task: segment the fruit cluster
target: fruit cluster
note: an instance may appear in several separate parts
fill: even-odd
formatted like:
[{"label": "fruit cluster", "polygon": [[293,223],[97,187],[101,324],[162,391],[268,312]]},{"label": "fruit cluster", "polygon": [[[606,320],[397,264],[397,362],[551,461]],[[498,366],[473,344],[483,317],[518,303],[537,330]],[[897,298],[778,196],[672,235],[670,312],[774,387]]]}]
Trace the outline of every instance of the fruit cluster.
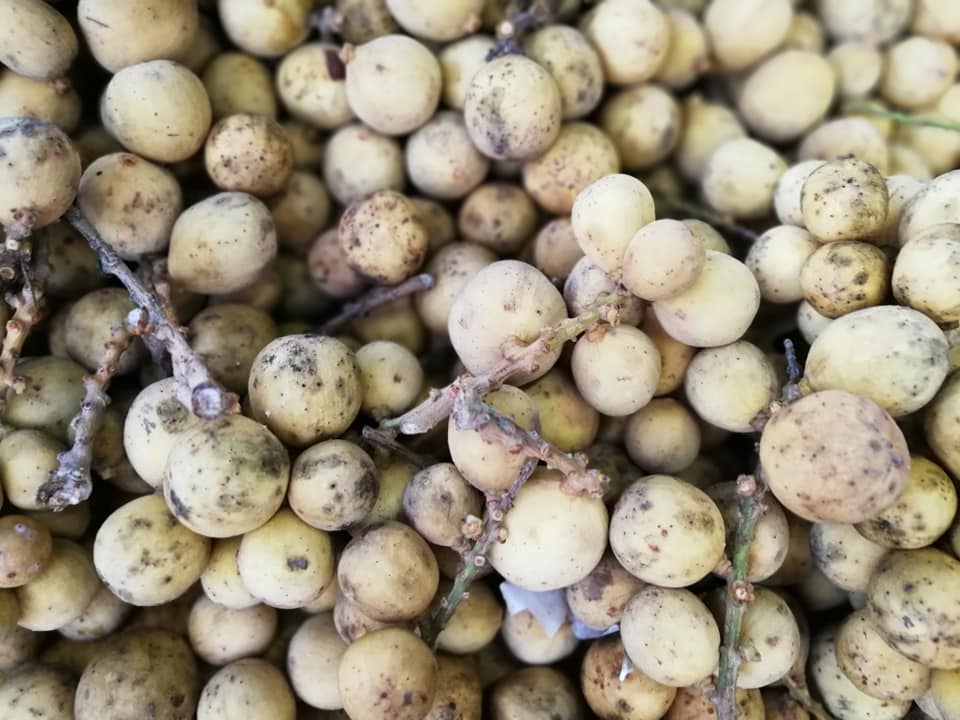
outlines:
[{"label": "fruit cluster", "polygon": [[0,718],[64,720],[580,720],[804,720],[960,719],[960,199],[960,2],[945,0],[0,0]]}]

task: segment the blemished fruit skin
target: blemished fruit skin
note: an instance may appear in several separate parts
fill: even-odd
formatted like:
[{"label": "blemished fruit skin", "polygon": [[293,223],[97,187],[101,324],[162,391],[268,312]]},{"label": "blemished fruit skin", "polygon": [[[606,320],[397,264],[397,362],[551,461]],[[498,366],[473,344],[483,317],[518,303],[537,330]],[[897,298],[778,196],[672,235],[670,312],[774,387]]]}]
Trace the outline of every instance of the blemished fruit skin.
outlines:
[{"label": "blemished fruit skin", "polygon": [[5,720],[649,720],[960,719],[960,41],[960,2],[952,0],[265,0],[0,0],[0,719]]}]

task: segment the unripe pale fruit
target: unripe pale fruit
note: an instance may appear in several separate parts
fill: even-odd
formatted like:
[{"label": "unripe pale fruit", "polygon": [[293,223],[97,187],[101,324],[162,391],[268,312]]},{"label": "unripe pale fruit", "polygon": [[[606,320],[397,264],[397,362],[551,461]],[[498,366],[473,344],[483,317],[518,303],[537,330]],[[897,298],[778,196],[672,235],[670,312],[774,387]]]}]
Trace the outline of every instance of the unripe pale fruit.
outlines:
[{"label": "unripe pale fruit", "polygon": [[[836,389],[858,394],[875,402],[896,418],[923,408],[937,393],[949,370],[948,343],[945,335],[931,319],[913,309],[889,305],[881,305],[853,312],[834,320],[821,330],[812,344],[805,366],[805,376],[814,390]],[[884,343],[878,345],[870,339],[884,337]]]},{"label": "unripe pale fruit", "polygon": [[204,158],[206,170],[215,184],[223,190],[246,192],[260,196],[274,195],[284,188],[294,169],[294,159],[293,148],[286,134],[277,122],[267,117],[250,113],[238,113],[224,118],[214,125],[206,139]]},{"label": "unripe pale fruit", "polygon": [[632,84],[645,81],[654,76],[666,57],[669,45],[669,26],[666,17],[658,7],[647,0],[606,0],[584,16],[580,23],[581,30],[596,48],[601,60],[607,82],[618,84]]},{"label": "unripe pale fruit", "polygon": [[300,44],[306,37],[309,31],[309,16],[314,4],[312,0],[218,0],[217,5],[220,20],[230,41],[245,51],[263,57],[275,57],[285,54]]},{"label": "unripe pale fruit", "polygon": [[[463,289],[451,307],[448,324],[448,330],[452,345],[468,370],[475,374],[487,372],[503,359],[503,344],[511,341],[526,343],[536,339],[543,327],[555,324],[566,317],[566,308],[561,295],[545,276],[530,265],[516,260],[503,260],[488,265],[473,276]],[[529,382],[542,376],[556,363],[561,350],[559,346],[544,356],[536,369],[518,373],[510,379],[517,384]],[[497,298],[498,303],[491,308],[490,298]]]},{"label": "unripe pale fruit", "polygon": [[81,177],[77,198],[78,206],[103,239],[125,260],[134,260],[145,254],[161,252],[166,248],[173,226],[183,207],[182,193],[176,178],[168,171],[135,155],[128,153],[114,153],[99,158],[89,165]]},{"label": "unripe pale fruit", "polygon": [[125,67],[150,60],[179,59],[186,53],[194,39],[198,28],[199,18],[197,3],[192,0],[167,0],[152,4],[116,2],[112,0],[80,0],[77,9],[77,19],[87,45],[96,60],[109,71],[114,73]]},{"label": "unripe pale fruit", "polygon": [[680,141],[682,121],[681,110],[674,96],[656,84],[643,84],[625,88],[609,98],[602,107],[599,124],[615,145],[624,169],[634,172],[651,168],[670,155]]},{"label": "unripe pale fruit", "polygon": [[637,480],[621,496],[613,511],[610,526],[610,545],[617,558],[626,570],[642,580],[664,587],[686,587],[705,577],[716,567],[724,553],[725,533],[722,515],[714,502],[702,491],[674,477],[663,475],[650,475]]},{"label": "unripe pale fruit", "polygon": [[704,168],[701,184],[706,201],[713,209],[739,219],[755,219],[763,217],[771,211],[774,191],[777,182],[786,169],[786,165],[782,158],[770,147],[749,138],[735,138],[720,145],[709,157]]},{"label": "unripe pale fruit", "polygon": [[399,522],[390,521],[370,526],[355,537],[342,552],[337,569],[338,584],[343,595],[366,615],[379,622],[400,622],[415,619],[425,611],[433,598],[439,584],[439,571],[435,557],[426,541],[410,527]]},{"label": "unripe pale fruit", "polygon": [[104,522],[97,532],[93,555],[94,564],[101,578],[114,594],[129,604],[140,606],[159,605],[176,599],[198,580],[209,557],[210,541],[180,524],[169,510],[162,496],[154,494],[137,498],[115,510]]},{"label": "unripe pale fruit", "polygon": [[386,0],[385,4],[393,17],[403,29],[413,35],[437,42],[445,42],[454,40],[473,31],[479,23],[485,0],[460,0],[456,2],[442,2],[428,8],[416,0]]},{"label": "unripe pale fruit", "polygon": [[52,80],[66,76],[78,52],[78,43],[76,35],[67,19],[47,3],[40,0],[11,0],[0,7],[0,62],[18,74],[40,80]]},{"label": "unripe pale fruit", "polygon": [[619,276],[630,241],[639,230],[653,221],[655,217],[654,201],[650,192],[640,180],[625,174],[613,174],[599,178],[578,193],[571,210],[571,221],[574,235],[585,255],[596,265],[615,278]]},{"label": "unripe pale fruit", "polygon": [[584,335],[576,342],[571,359],[571,371],[579,391],[591,406],[603,414],[614,416],[627,416],[647,405],[653,397],[659,381],[660,369],[660,356],[654,343],[640,329],[627,325],[605,328],[599,336]]},{"label": "unripe pale fruit", "polygon": [[101,99],[100,108],[101,121],[108,132],[130,151],[154,161],[167,163],[185,160],[202,147],[211,124],[212,112],[209,99],[201,80],[184,66],[167,60],[155,60],[129,66],[116,73],[110,81]]},{"label": "unripe pale fruit", "polygon": [[906,487],[909,476],[909,453],[902,433],[893,420],[882,408],[871,401],[839,390],[826,390],[808,395],[776,413],[767,424],[761,437],[759,454],[771,490],[788,510],[810,521],[854,523],[869,519],[893,504]]},{"label": "unripe pale fruit", "polygon": [[249,713],[253,717],[268,716],[276,720],[293,720],[296,716],[296,704],[293,692],[282,672],[276,666],[260,658],[244,658],[225,666],[212,676],[202,690],[197,707],[197,720],[219,720]]},{"label": "unripe pale fruit", "polygon": [[351,120],[353,113],[347,100],[345,85],[345,68],[334,45],[325,43],[309,43],[298,48],[286,55],[277,68],[276,78],[277,90],[281,101],[291,115],[313,126],[325,129],[332,129],[342,126]]},{"label": "unripe pale fruit", "polygon": [[700,347],[714,347],[731,343],[741,338],[752,322],[760,305],[760,291],[754,276],[744,264],[730,256],[719,252],[707,250],[703,269],[694,283],[685,291],[671,298],[654,302],[653,309],[664,330],[674,338],[688,345]]},{"label": "unripe pale fruit", "polygon": [[272,76],[269,68],[259,59],[241,52],[222,52],[207,63],[200,76],[204,84],[211,103],[213,118],[217,120],[238,113],[254,113],[276,120],[277,116],[277,99]]},{"label": "unripe pale fruit", "polygon": [[254,360],[249,379],[249,399],[254,417],[264,422],[287,444],[304,446],[323,439],[338,436],[349,427],[360,410],[361,402],[359,371],[354,354],[342,343],[331,337],[308,335],[291,335],[278,338],[262,349]]},{"label": "unripe pale fruit", "polygon": [[886,184],[878,169],[866,162],[852,157],[828,162],[813,171],[803,184],[801,207],[805,227],[822,242],[833,242],[843,240],[868,240],[881,230],[886,218],[888,197]]},{"label": "unripe pale fruit", "polygon": [[45,121],[22,117],[0,118],[0,153],[4,159],[0,169],[0,224],[8,235],[26,235],[57,220],[73,202],[80,177],[80,158],[67,136],[59,128]]},{"label": "unripe pale fruit", "polygon": [[389,135],[403,135],[423,125],[433,114],[439,102],[442,81],[439,62],[427,47],[410,37],[401,35],[385,35],[357,47],[346,63],[346,95],[351,108],[358,118],[377,131]]},{"label": "unripe pale fruit", "polygon": [[474,75],[464,101],[464,118],[471,140],[484,155],[496,159],[525,160],[539,156],[551,146],[559,133],[562,116],[562,102],[557,83],[547,70],[535,61],[524,56],[511,54],[489,61]]},{"label": "unripe pale fruit", "polygon": [[623,260],[622,283],[635,295],[647,301],[665,300],[677,296],[689,289],[699,278],[706,262],[706,255],[702,241],[683,223],[675,220],[665,219],[652,222],[638,230],[628,244]]},{"label": "unripe pale fruit", "polygon": [[524,42],[524,48],[527,55],[546,69],[555,80],[560,93],[563,119],[575,119],[589,114],[599,103],[603,94],[604,78],[599,56],[583,34],[574,28],[565,25],[553,24],[542,28],[531,34]]},{"label": "unripe pale fruit", "polygon": [[277,254],[276,230],[268,208],[257,198],[242,192],[225,192],[214,195],[191,206],[182,213],[173,226],[168,253],[168,264],[171,278],[189,291],[206,294],[225,294],[249,287]]},{"label": "unripe pale fruit", "polygon": [[543,154],[524,163],[523,168],[523,186],[543,210],[560,215],[570,213],[577,195],[593,181],[606,175],[616,173],[620,170],[620,162],[616,147],[609,136],[594,125],[583,122],[570,122],[562,127],[554,142]]},{"label": "unripe pale fruit", "polygon": [[209,537],[229,537],[253,530],[267,521],[281,505],[287,487],[289,471],[289,458],[282,444],[268,429],[256,422],[240,415],[224,415],[217,419],[195,425],[170,452],[163,481],[163,492],[173,514],[185,525],[199,534]]},{"label": "unripe pale fruit", "polygon": [[309,526],[289,509],[282,509],[263,525],[245,534],[237,552],[237,564],[244,586],[257,598],[271,607],[290,609],[302,607],[315,598],[333,581],[335,566],[333,545],[327,532]]},{"label": "unripe pale fruit", "polygon": [[396,284],[413,274],[420,266],[425,258],[428,246],[427,231],[417,218],[415,208],[404,195],[390,190],[384,190],[351,204],[340,220],[338,239],[347,261],[358,272],[383,284]]},{"label": "unripe pale fruit", "polygon": [[419,720],[425,716],[437,691],[438,663],[429,647],[410,631],[398,629],[385,629],[370,633],[348,647],[341,658],[338,671],[340,697],[349,716],[355,720],[378,720],[387,716],[399,720]]},{"label": "unripe pale fruit", "polygon": [[503,522],[508,536],[506,541],[493,546],[489,555],[492,566],[510,582],[528,590],[537,591],[563,588],[584,578],[600,561],[607,543],[608,514],[602,500],[584,495],[571,495],[563,489],[564,477],[557,470],[537,470],[517,493],[514,505]]},{"label": "unripe pale fruit", "polygon": [[[794,14],[791,0],[752,0],[745,2],[738,0],[711,0],[703,16],[704,27],[713,53],[721,67],[729,71],[745,69],[776,48],[787,37]],[[751,32],[743,33],[748,26]]]}]

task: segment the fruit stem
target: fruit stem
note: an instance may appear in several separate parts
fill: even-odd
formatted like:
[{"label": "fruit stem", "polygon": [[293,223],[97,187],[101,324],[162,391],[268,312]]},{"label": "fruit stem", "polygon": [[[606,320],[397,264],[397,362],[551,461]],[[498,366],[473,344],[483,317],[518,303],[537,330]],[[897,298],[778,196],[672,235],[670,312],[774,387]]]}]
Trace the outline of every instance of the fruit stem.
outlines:
[{"label": "fruit stem", "polygon": [[790,697],[794,700],[810,715],[818,720],[834,720],[833,716],[824,708],[822,704],[815,700],[811,695],[805,679],[802,674],[796,675],[791,673],[784,678]]},{"label": "fruit stem", "polygon": [[101,426],[106,408],[110,401],[107,390],[112,379],[118,372],[120,357],[129,346],[133,338],[125,328],[114,328],[114,338],[105,345],[105,352],[96,372],[83,378],[84,394],[79,411],[70,424],[74,433],[74,442],[69,450],[58,454],[58,467],[51,472],[46,482],[37,491],[37,501],[52,510],[61,510],[69,506],[76,505],[88,499],[92,491],[92,481],[91,468],[93,460],[95,440]]},{"label": "fruit stem", "polygon": [[370,445],[398,456],[420,469],[436,464],[436,460],[428,456],[417,453],[398,442],[392,432],[366,426],[362,429],[362,436]]},{"label": "fruit stem", "polygon": [[713,226],[749,242],[753,243],[759,238],[759,234],[747,227],[737,223],[728,217],[696,203],[692,202],[672,193],[654,193],[655,205],[659,208],[664,208],[674,213],[685,214],[696,219],[702,220]]},{"label": "fruit stem", "polygon": [[487,57],[487,61],[503,56],[512,54],[523,55],[522,42],[524,36],[530,32],[552,21],[556,14],[556,9],[559,4],[558,0],[532,0],[526,9],[519,9],[515,7],[516,3],[509,3],[506,12],[507,18],[498,24],[496,31],[496,44]]},{"label": "fruit stem", "polygon": [[469,550],[464,553],[463,562],[448,593],[440,602],[434,611],[426,617],[420,627],[421,637],[431,648],[435,648],[440,634],[453,615],[481,568],[488,563],[487,555],[491,547],[500,540],[502,520],[513,504],[517,494],[539,464],[536,458],[528,458],[510,489],[498,495],[488,494],[487,503],[482,532]]},{"label": "fruit stem", "polygon": [[460,394],[451,417],[458,430],[477,430],[488,442],[497,442],[513,453],[522,454],[529,458],[544,462],[548,468],[564,473],[564,489],[572,494],[587,492],[595,497],[601,498],[609,481],[600,471],[588,468],[588,457],[582,453],[566,453],[544,440],[536,430],[527,430],[483,401],[481,396],[471,393]]},{"label": "fruit stem", "polygon": [[49,266],[44,256],[34,257],[28,236],[11,234],[9,227],[7,241],[9,247],[15,248],[22,284],[18,292],[8,292],[5,297],[7,304],[14,310],[13,315],[6,324],[2,344],[0,348],[0,412],[5,409],[7,397],[11,389],[18,394],[22,391],[22,380],[16,376],[16,365],[30,330],[42,319],[45,307],[44,294]]},{"label": "fruit stem", "polygon": [[732,567],[727,582],[723,636],[724,640],[721,651],[717,686],[713,701],[717,709],[718,720],[737,720],[740,715],[736,697],[736,687],[738,671],[743,661],[739,644],[743,616],[747,606],[753,600],[753,587],[747,580],[750,549],[758,521],[764,510],[763,499],[766,488],[759,465],[753,476],[741,476],[737,483],[738,499],[738,517],[731,563]]},{"label": "fruit stem", "polygon": [[164,304],[155,293],[151,293],[89,222],[77,206],[73,206],[66,211],[65,218],[86,240],[97,256],[103,271],[115,276],[124,286],[139,309],[131,312],[127,319],[128,330],[131,334],[155,338],[169,354],[177,384],[177,398],[196,415],[205,419],[211,419],[226,413],[239,411],[238,397],[224,389],[210,374],[203,361],[189,345],[180,326],[165,311]]},{"label": "fruit stem", "polygon": [[[763,500],[767,489],[762,467],[758,461],[753,475],[742,475],[737,482],[737,524],[734,536],[734,547],[729,568],[725,598],[723,636],[716,688],[711,698],[716,708],[718,720],[738,720],[740,713],[736,698],[736,692],[738,671],[744,660],[739,643],[743,618],[746,608],[753,599],[753,587],[748,579],[750,548],[754,538],[758,521],[765,509]],[[784,343],[788,374],[788,380],[782,389],[780,398],[774,405],[781,407],[799,398],[798,386],[802,373],[793,342],[787,338]],[[764,414],[768,418],[776,408]]]},{"label": "fruit stem", "polygon": [[427,273],[419,273],[394,286],[375,287],[354,301],[344,304],[340,312],[319,326],[316,332],[323,335],[331,335],[339,330],[350,321],[379,307],[407,296],[431,289],[435,282],[433,276]]},{"label": "fruit stem", "polygon": [[461,376],[440,390],[432,391],[425,401],[398,417],[381,421],[380,430],[388,430],[406,435],[413,435],[426,433],[451,415],[454,409],[456,398],[463,393],[474,393],[481,398],[488,393],[499,388],[514,375],[537,368],[543,360],[568,341],[573,339],[604,321],[616,323],[621,307],[633,297],[624,290],[599,297],[591,308],[573,318],[567,318],[554,325],[542,329],[538,337],[528,344],[518,344],[504,348],[504,359],[486,373],[474,376],[467,374]]},{"label": "fruit stem", "polygon": [[869,102],[860,102],[846,106],[847,112],[856,113],[886,118],[903,125],[934,128],[956,132],[960,132],[960,123],[928,117],[921,116],[895,111],[885,108],[878,104]]}]

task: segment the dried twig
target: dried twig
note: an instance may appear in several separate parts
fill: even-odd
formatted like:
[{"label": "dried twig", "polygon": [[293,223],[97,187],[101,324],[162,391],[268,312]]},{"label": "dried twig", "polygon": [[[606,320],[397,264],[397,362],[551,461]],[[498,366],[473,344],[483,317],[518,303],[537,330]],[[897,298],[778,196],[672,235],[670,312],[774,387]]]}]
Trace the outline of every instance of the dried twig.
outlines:
[{"label": "dried twig", "polygon": [[178,399],[200,417],[210,419],[225,413],[238,411],[239,403],[236,395],[225,390],[210,374],[200,357],[193,351],[178,325],[165,314],[162,302],[152,293],[145,289],[142,283],[111,247],[103,240],[77,207],[70,207],[64,216],[75,229],[83,235],[98,257],[103,271],[118,278],[139,308],[131,312],[127,319],[128,330],[135,335],[150,335],[163,344],[170,356],[177,385]]},{"label": "dried twig", "polygon": [[[758,462],[754,475],[742,475],[737,482],[738,506],[737,524],[734,539],[734,547],[726,573],[727,585],[725,597],[723,636],[716,688],[710,697],[717,710],[718,720],[737,720],[740,714],[736,699],[737,674],[745,659],[739,643],[743,616],[747,606],[753,600],[753,586],[747,580],[750,550],[758,521],[765,510],[764,499],[766,487],[762,468]],[[788,381],[784,387],[777,405],[782,406],[791,402],[799,397],[798,385],[801,375],[801,371],[792,341],[786,339],[785,347],[788,369]]]},{"label": "dried twig", "polygon": [[397,285],[386,287],[375,287],[356,300],[345,304],[339,313],[322,324],[317,330],[318,334],[329,335],[335,333],[353,319],[377,308],[406,296],[432,288],[434,284],[434,277],[427,273],[421,273],[410,278]]},{"label": "dried twig", "polygon": [[393,433],[365,426],[362,431],[362,436],[369,444],[398,456],[413,465],[421,469],[437,463],[438,461],[428,456],[416,452],[398,442]]},{"label": "dried twig", "polygon": [[42,319],[45,311],[44,295],[49,267],[43,248],[34,256],[29,238],[21,233],[27,232],[25,227],[16,235],[7,228],[6,248],[17,254],[21,287],[17,292],[7,292],[5,299],[14,312],[6,325],[0,352],[0,410],[4,409],[9,391],[21,392],[22,381],[16,376],[15,369],[27,337],[32,327]]},{"label": "dried twig", "polygon": [[526,461],[510,489],[498,496],[488,494],[487,507],[481,532],[470,549],[464,553],[462,564],[447,595],[441,599],[435,611],[427,617],[421,625],[421,636],[428,645],[435,647],[438,637],[466,595],[479,570],[486,565],[488,552],[495,542],[501,542],[503,538],[502,521],[512,506],[516,496],[520,489],[532,474],[538,464],[536,459],[531,458]]},{"label": "dried twig", "polygon": [[442,389],[433,391],[424,402],[398,417],[382,421],[379,428],[410,435],[426,433],[453,413],[456,398],[463,393],[472,393],[481,398],[488,393],[499,388],[517,373],[535,370],[557,348],[604,321],[616,323],[622,306],[633,297],[625,291],[599,297],[592,308],[573,318],[566,319],[555,325],[543,329],[538,337],[528,344],[517,344],[504,348],[504,359],[489,371],[481,375],[463,375]]},{"label": "dried twig", "polygon": [[847,112],[886,118],[903,125],[933,128],[956,132],[960,132],[960,123],[923,115],[913,115],[888,109],[876,103],[866,102],[852,103],[845,108]]},{"label": "dried twig", "polygon": [[498,442],[513,453],[522,453],[528,457],[545,463],[548,467],[562,472],[565,476],[564,489],[574,494],[587,492],[595,497],[602,497],[607,484],[607,478],[598,470],[588,468],[589,457],[582,453],[566,453],[543,439],[537,431],[524,429],[509,417],[500,413],[483,401],[481,396],[471,392],[459,395],[452,414],[452,418],[458,430],[477,430],[485,437]]},{"label": "dried twig", "polygon": [[[6,302],[13,310],[13,316],[7,321],[0,351],[0,411],[5,406],[7,395],[11,389],[16,393],[20,392],[21,381],[15,371],[24,343],[31,329],[43,316],[43,297],[38,284],[26,282],[20,291],[7,294]],[[24,269],[24,279],[28,270]]]},{"label": "dried twig", "polygon": [[790,697],[795,701],[810,715],[818,720],[834,720],[833,716],[828,712],[824,706],[813,698],[807,685],[806,679],[801,672],[799,675],[789,674],[784,679]]},{"label": "dried twig", "polygon": [[524,54],[522,47],[523,37],[529,32],[550,22],[556,13],[557,0],[532,0],[526,9],[520,10],[513,8],[507,10],[508,17],[496,27],[496,43],[487,56],[488,61],[498,57],[513,54]]},{"label": "dried twig", "polygon": [[660,193],[654,192],[655,204],[657,208],[677,214],[681,214],[704,221],[723,231],[752,243],[758,239],[759,234],[747,227],[736,222],[729,217],[698,204],[685,199],[671,193]]},{"label": "dried twig", "polygon": [[71,423],[74,434],[74,440],[70,450],[58,454],[59,466],[50,475],[47,481],[38,489],[37,500],[49,509],[58,510],[80,503],[88,499],[92,491],[92,468],[95,440],[102,424],[104,414],[110,399],[106,392],[112,379],[118,371],[120,358],[132,340],[132,336],[123,328],[115,328],[114,339],[106,344],[104,355],[95,373],[84,377],[83,382],[85,393],[80,406],[80,410]]}]

